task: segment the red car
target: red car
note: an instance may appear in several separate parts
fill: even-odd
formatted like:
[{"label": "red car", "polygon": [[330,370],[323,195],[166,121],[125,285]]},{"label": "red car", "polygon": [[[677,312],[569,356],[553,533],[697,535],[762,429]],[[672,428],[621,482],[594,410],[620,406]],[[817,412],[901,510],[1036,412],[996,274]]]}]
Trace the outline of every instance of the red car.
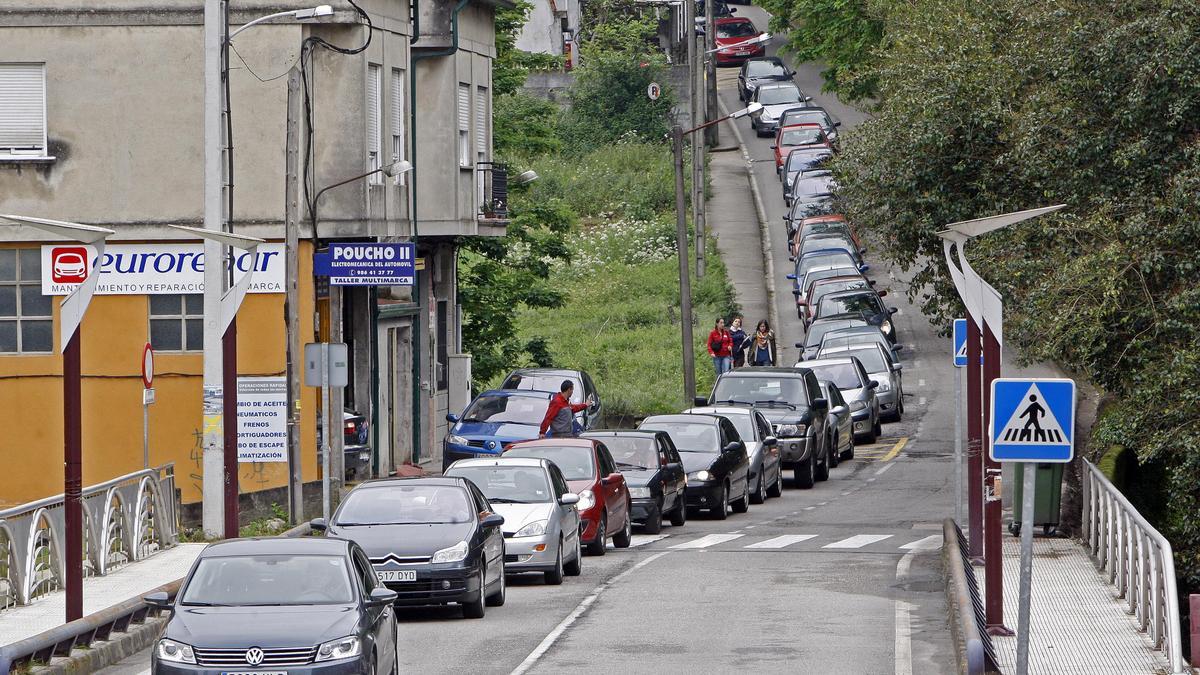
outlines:
[{"label": "red car", "polygon": [[605,555],[607,541],[610,537],[617,548],[627,548],[632,538],[631,497],[624,477],[618,470],[609,450],[597,439],[569,438],[549,438],[514,443],[504,452],[504,456],[544,458],[552,461],[559,467],[567,481],[570,491],[579,495],[578,507],[582,530],[581,537],[590,555]]},{"label": "red car", "polygon": [[789,246],[790,255],[797,256],[804,237],[814,231],[820,231],[832,228],[836,230],[845,229],[858,247],[862,246],[855,228],[849,223],[843,214],[831,214],[806,218],[800,221],[793,234],[793,238]]},{"label": "red car", "polygon": [[775,143],[771,146],[774,151],[777,174],[781,171],[788,154],[793,148],[805,146],[823,146],[832,149],[832,145],[820,124],[805,123],[786,126],[777,130]]},{"label": "red car", "polygon": [[716,31],[715,42],[717,49],[716,56],[716,65],[736,65],[750,58],[761,57],[765,55],[765,45],[761,43],[737,46],[761,35],[750,19],[739,17],[715,18]]}]

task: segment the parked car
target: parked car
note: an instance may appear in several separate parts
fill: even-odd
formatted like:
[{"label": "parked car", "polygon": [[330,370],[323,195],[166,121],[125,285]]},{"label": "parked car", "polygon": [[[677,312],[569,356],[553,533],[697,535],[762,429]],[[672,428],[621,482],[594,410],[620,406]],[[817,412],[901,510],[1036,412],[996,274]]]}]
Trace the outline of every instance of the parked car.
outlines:
[{"label": "parked car", "polygon": [[[805,169],[787,170],[786,164],[781,174],[783,194],[785,204],[790,206],[795,195],[800,195],[811,198],[820,195],[832,195],[837,186],[832,177],[832,172],[826,169]],[[798,166],[805,166],[802,162]]]},{"label": "parked car", "polygon": [[804,253],[795,260],[795,272],[785,276],[793,282],[793,288],[798,289],[802,287],[802,283],[808,271],[822,268],[839,267],[846,267],[856,270],[860,273],[865,272],[870,268],[851,252],[841,248],[827,248]]},{"label": "parked car", "polygon": [[801,359],[806,361],[814,358],[821,345],[825,334],[833,331],[858,327],[868,327],[878,332],[877,328],[869,325],[866,321],[860,318],[844,317],[829,317],[812,321],[808,327],[805,342],[795,344],[803,349]]},{"label": "parked car", "polygon": [[548,438],[513,444],[504,454],[505,457],[543,458],[554,462],[564,475],[572,492],[579,496],[578,509],[581,519],[582,539],[590,555],[604,555],[610,537],[617,548],[628,548],[632,535],[631,498],[624,476],[619,472],[611,455],[602,442],[588,438]]},{"label": "parked car", "polygon": [[686,523],[687,509],[686,489],[687,481],[682,459],[667,432],[646,430],[594,430],[581,435],[604,443],[626,480],[632,502],[631,518],[649,534],[656,534],[661,531],[663,517],[668,517],[673,527],[680,527]]},{"label": "parked car", "polygon": [[831,142],[836,143],[838,139],[838,129],[841,125],[841,122],[832,117],[824,108],[815,106],[806,106],[787,109],[780,117],[780,126],[801,123],[819,123],[825,131]]},{"label": "parked car", "polygon": [[494,513],[483,493],[462,478],[424,477],[383,479],[364,482],[351,490],[327,523],[322,518],[311,521],[313,530],[356,542],[367,555],[380,582],[397,593],[396,605],[460,604],[465,618],[482,618],[485,606],[499,606],[505,603],[506,587],[504,576],[505,541],[501,528],[505,518]]},{"label": "parked car", "polygon": [[346,539],[305,537],[234,539],[207,545],[190,569],[173,601],[163,590],[148,594],[144,599],[148,606],[169,610],[164,628],[151,653],[150,672],[163,675],[269,670],[313,673],[398,672],[397,627],[392,605],[398,594],[380,584],[360,545]]},{"label": "parked car", "polygon": [[858,266],[864,265],[863,252],[854,242],[851,238],[839,232],[828,232],[812,235],[802,240],[796,257],[802,258],[813,252],[823,250],[843,250],[850,254]]},{"label": "parked car", "polygon": [[876,392],[883,421],[900,421],[904,411],[903,392],[902,365],[894,360],[890,352],[880,343],[842,346],[834,346],[822,347],[817,354],[817,359],[839,356],[852,356],[858,358],[866,369],[869,377],[880,384]]},{"label": "parked car", "polygon": [[835,462],[852,459],[854,455],[854,437],[848,403],[846,402],[836,384],[828,380],[820,380],[822,392],[829,402],[829,439],[830,447],[834,449],[830,458],[836,458]]},{"label": "parked car", "polygon": [[847,276],[862,276],[861,271],[850,262],[836,262],[832,264],[812,266],[794,282],[793,293],[798,299],[805,296],[816,281],[827,278]]},{"label": "parked car", "polygon": [[[827,294],[846,290],[871,289],[871,281],[860,275],[845,275],[815,280],[809,287],[808,295],[798,298],[798,304],[801,318],[808,324],[812,317],[814,304]],[[886,294],[887,290],[879,292],[881,295]]]},{"label": "parked car", "polygon": [[847,314],[862,314],[869,324],[877,326],[888,340],[895,343],[897,335],[891,316],[896,312],[898,308],[885,306],[878,293],[872,288],[860,288],[825,294],[815,305],[814,317]]},{"label": "parked car", "polygon": [[791,254],[795,255],[799,247],[807,237],[821,234],[836,233],[844,234],[850,238],[860,250],[865,250],[853,227],[846,221],[845,216],[838,214],[833,214],[804,219],[794,231],[790,245]]},{"label": "parked car", "polygon": [[649,416],[639,424],[639,429],[667,432],[679,451],[687,476],[686,497],[690,508],[705,509],[718,520],[726,520],[729,507],[736,513],[745,513],[749,507],[749,460],[745,445],[730,420],[714,415],[675,414]]},{"label": "parked car", "polygon": [[819,379],[830,380],[836,385],[849,405],[852,422],[853,434],[867,443],[874,443],[881,434],[880,410],[875,391],[878,386],[877,382],[870,379],[863,365],[855,357],[832,357],[827,359],[816,359],[803,362],[803,367],[810,368]]},{"label": "parked car", "polygon": [[801,197],[795,194],[794,188],[788,213],[784,218],[787,229],[787,234],[789,238],[793,237],[797,223],[806,219],[819,216],[831,215],[836,213],[841,209],[833,193],[813,195]]},{"label": "parked car", "polygon": [[[518,441],[538,438],[539,428],[549,407],[550,398],[558,394],[545,391],[529,391],[513,389],[484,391],[471,402],[461,415],[447,414],[446,418],[451,424],[443,443],[443,466],[448,466],[459,459],[501,454],[505,446]],[[582,423],[576,418],[576,433],[583,431]]]},{"label": "parked car", "polygon": [[759,409],[771,423],[773,434],[777,437],[783,468],[793,470],[796,487],[811,488],[815,481],[828,479],[830,448],[825,444],[828,409],[828,401],[822,397],[818,381],[812,371],[806,368],[757,367],[738,369],[722,374],[717,380],[709,397],[697,397],[696,405],[751,405]]},{"label": "parked car", "polygon": [[777,174],[782,175],[784,164],[791,150],[802,148],[816,148],[833,149],[827,137],[818,124],[797,124],[778,128],[774,142],[771,147],[774,153]]},{"label": "parked car", "polygon": [[749,470],[750,496],[751,504],[760,504],[766,501],[766,497],[781,497],[783,485],[782,466],[778,444],[778,439],[774,436],[770,423],[762,413],[754,408],[728,406],[705,406],[692,408],[683,412],[691,414],[713,414],[729,419],[734,425],[746,446],[750,464]]},{"label": "parked car", "polygon": [[571,402],[577,404],[592,400],[592,406],[575,415],[584,430],[595,427],[602,415],[602,399],[596,386],[587,372],[581,370],[552,368],[527,368],[515,370],[509,374],[501,384],[500,389],[510,389],[555,392],[559,392],[563,381],[571,381],[574,385]]},{"label": "parked car", "polygon": [[885,348],[894,361],[899,362],[899,352],[904,349],[904,345],[897,343],[893,343],[884,336],[877,327],[869,325],[849,327],[827,332],[821,339],[816,351],[848,346],[878,344]]},{"label": "parked car", "polygon": [[751,116],[752,127],[759,136],[769,136],[774,134],[778,127],[778,116],[787,108],[803,104],[812,99],[807,96],[791,81],[781,83],[761,83],[750,97],[750,102],[761,104],[762,108]]},{"label": "parked car", "polygon": [[744,44],[761,35],[750,19],[741,17],[721,17],[714,20],[716,28],[715,43],[718,50],[715,55],[716,65],[736,65],[750,58],[757,58],[765,55],[765,44],[761,43],[751,44]]},{"label": "parked car", "polygon": [[582,570],[582,551],[580,537],[580,518],[576,507],[579,497],[570,491],[562,472],[549,460],[501,457],[459,460],[445,470],[445,476],[467,480],[482,492],[494,511],[504,518],[503,533],[505,544],[504,569],[506,573],[542,572],[546,584],[560,585],[564,576],[578,576]]},{"label": "parked car", "polygon": [[[707,16],[704,0],[697,0],[694,18],[696,30],[696,34],[704,34]],[[733,16],[736,12],[736,8],[731,8],[725,0],[714,0],[714,19]]]},{"label": "parked car", "polygon": [[[370,445],[369,423],[365,416],[347,408],[343,413],[343,436],[344,480],[348,482],[370,478],[372,474],[372,449]],[[323,465],[323,416],[318,416],[317,425],[317,457],[318,465]]]},{"label": "parked car", "polygon": [[749,102],[759,86],[766,83],[790,82],[796,73],[789,68],[777,57],[761,57],[745,61],[740,68],[738,78],[738,87],[739,99],[744,102]]}]

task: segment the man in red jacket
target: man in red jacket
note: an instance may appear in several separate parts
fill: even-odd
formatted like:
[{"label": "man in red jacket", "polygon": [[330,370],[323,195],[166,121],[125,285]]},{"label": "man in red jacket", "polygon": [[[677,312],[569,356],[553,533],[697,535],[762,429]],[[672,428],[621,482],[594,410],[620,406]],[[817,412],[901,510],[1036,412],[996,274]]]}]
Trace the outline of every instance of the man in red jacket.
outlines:
[{"label": "man in red jacket", "polygon": [[591,401],[575,404],[570,402],[574,386],[570,380],[564,380],[561,385],[559,394],[552,397],[546,414],[541,424],[539,432],[539,438],[546,438],[548,429],[552,436],[557,437],[572,436],[576,435],[574,429],[574,414],[588,408]]}]

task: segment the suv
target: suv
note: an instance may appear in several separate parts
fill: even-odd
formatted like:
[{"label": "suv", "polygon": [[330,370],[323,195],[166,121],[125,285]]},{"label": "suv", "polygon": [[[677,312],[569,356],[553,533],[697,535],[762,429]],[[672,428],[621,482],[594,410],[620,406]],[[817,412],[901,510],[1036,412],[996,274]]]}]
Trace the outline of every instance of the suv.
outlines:
[{"label": "suv", "polygon": [[709,398],[696,397],[696,406],[721,405],[737,405],[754,406],[766,416],[777,439],[782,467],[793,469],[796,487],[811,488],[815,482],[829,479],[830,450],[827,446],[828,400],[823,398],[818,379],[810,368],[761,367],[752,369],[739,369],[722,374],[717,380]]}]

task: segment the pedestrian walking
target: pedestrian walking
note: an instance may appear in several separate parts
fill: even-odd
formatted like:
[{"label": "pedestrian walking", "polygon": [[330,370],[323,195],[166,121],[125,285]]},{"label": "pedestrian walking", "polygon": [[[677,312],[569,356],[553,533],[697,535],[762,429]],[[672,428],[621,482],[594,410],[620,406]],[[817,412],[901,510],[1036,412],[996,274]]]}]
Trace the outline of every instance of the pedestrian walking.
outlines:
[{"label": "pedestrian walking", "polygon": [[742,326],[743,320],[741,316],[736,316],[731,320],[730,327],[730,334],[733,341],[732,350],[733,359],[731,367],[738,368],[745,366],[746,356],[746,348],[749,343],[749,337]]},{"label": "pedestrian walking", "polygon": [[732,337],[727,329],[723,318],[717,318],[714,328],[709,334],[707,344],[708,351],[713,361],[715,372],[718,377],[731,368],[733,343]]},{"label": "pedestrian walking", "polygon": [[755,332],[750,341],[750,361],[753,366],[776,366],[776,340],[773,332],[770,328],[769,322],[764,319],[759,322]]},{"label": "pedestrian walking", "polygon": [[571,403],[574,387],[573,381],[564,380],[560,387],[560,392],[552,397],[548,408],[539,430],[539,438],[545,438],[548,434],[555,437],[567,437],[577,435],[574,424],[574,414],[585,410],[595,400],[590,397],[588,401],[576,404]]}]

